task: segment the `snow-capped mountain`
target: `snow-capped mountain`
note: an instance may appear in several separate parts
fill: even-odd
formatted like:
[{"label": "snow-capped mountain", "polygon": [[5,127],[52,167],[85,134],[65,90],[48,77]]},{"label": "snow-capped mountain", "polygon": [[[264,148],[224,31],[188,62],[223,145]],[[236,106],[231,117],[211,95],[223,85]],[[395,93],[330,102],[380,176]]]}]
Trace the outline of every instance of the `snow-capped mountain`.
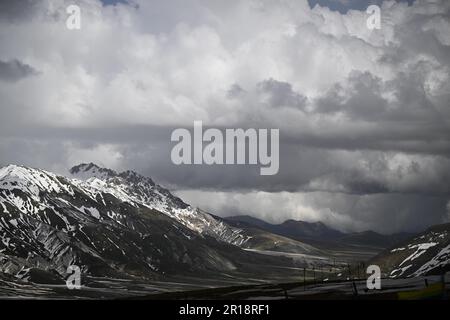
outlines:
[{"label": "snow-capped mountain", "polygon": [[205,212],[190,206],[148,178],[131,171],[119,173],[90,164],[84,164],[72,168],[70,178],[57,175],[47,171],[12,165],[0,169],[0,271],[21,278],[27,278],[39,271],[40,277],[51,278],[65,275],[67,265],[80,265],[83,272],[99,276],[124,277],[135,275],[147,277],[169,273],[208,271],[221,272],[235,270],[238,263],[254,259],[253,255],[242,250],[237,246],[244,244],[248,238],[241,229],[232,227]]},{"label": "snow-capped mountain", "polygon": [[412,277],[426,275],[438,275],[450,270],[450,224],[443,224],[429,228],[424,232],[414,237],[399,244],[375,257],[371,262],[380,266],[383,273],[391,278]]},{"label": "snow-capped mountain", "polygon": [[[208,235],[222,241],[237,245],[241,245],[249,239],[244,236],[242,230],[233,228],[221,221],[216,219],[209,214],[197,208],[192,207],[184,202],[179,198],[173,195],[166,189],[156,184],[149,178],[138,174],[132,171],[126,171],[121,173],[117,173],[112,170],[99,167],[91,163],[89,164],[83,164],[73,167],[70,171],[73,178],[72,182],[87,193],[93,198],[99,197],[103,203],[102,194],[111,194],[121,201],[126,202],[136,207],[143,206],[148,208],[157,210],[175,219],[190,229],[204,235]],[[114,218],[120,220],[120,217],[116,216]]]}]

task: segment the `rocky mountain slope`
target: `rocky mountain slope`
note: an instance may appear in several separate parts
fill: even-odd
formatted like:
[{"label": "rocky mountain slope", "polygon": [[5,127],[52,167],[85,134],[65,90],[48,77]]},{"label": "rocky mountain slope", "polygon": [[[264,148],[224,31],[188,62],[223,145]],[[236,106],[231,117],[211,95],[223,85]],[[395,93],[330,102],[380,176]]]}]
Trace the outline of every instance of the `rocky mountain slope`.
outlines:
[{"label": "rocky mountain slope", "polygon": [[94,197],[102,197],[102,194],[110,194],[123,202],[129,203],[136,207],[142,206],[159,211],[176,220],[188,228],[203,235],[208,235],[222,241],[237,245],[244,243],[248,239],[242,235],[242,230],[230,227],[226,224],[214,218],[209,214],[197,208],[192,207],[173,195],[166,189],[154,183],[150,178],[142,176],[132,171],[126,171],[122,173],[117,173],[112,170],[101,168],[91,163],[92,164],[82,164],[72,168],[70,172],[77,186],[84,189]]},{"label": "rocky mountain slope", "polygon": [[[232,227],[201,210],[191,207],[148,178],[129,171],[119,173],[90,164],[85,164],[72,168],[70,179],[47,171],[12,165],[0,169],[0,272],[31,281],[54,282],[66,276],[67,265],[79,265],[83,273],[94,276],[124,278],[128,277],[153,278],[168,274],[216,274],[237,271],[244,272],[256,265],[274,264],[274,259],[242,250],[239,246],[243,246],[249,239],[241,229]],[[289,264],[289,260],[277,259],[278,265]]]},{"label": "rocky mountain slope", "polygon": [[369,262],[372,264],[376,264],[380,266],[382,271],[385,275],[393,278],[408,277],[412,277],[426,275],[438,275],[450,271],[450,224],[445,224],[432,227],[424,232],[405,241],[381,253]]}]

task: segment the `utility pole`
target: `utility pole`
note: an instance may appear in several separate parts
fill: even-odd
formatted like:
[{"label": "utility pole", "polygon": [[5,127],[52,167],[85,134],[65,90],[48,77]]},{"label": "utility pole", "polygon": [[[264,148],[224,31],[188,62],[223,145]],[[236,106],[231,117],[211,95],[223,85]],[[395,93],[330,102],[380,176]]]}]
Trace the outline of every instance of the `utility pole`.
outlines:
[{"label": "utility pole", "polygon": [[349,276],[349,279],[353,278],[352,277],[350,265],[351,264],[347,263],[348,272]]},{"label": "utility pole", "polygon": [[304,285],[303,288],[304,286],[304,291],[306,291],[306,269],[304,266],[303,271],[303,281]]},{"label": "utility pole", "polygon": [[316,284],[316,278],[315,265],[313,268],[313,272],[314,284]]},{"label": "utility pole", "polygon": [[355,281],[354,280],[352,284],[353,286],[353,294],[355,297],[358,296],[358,292]]}]

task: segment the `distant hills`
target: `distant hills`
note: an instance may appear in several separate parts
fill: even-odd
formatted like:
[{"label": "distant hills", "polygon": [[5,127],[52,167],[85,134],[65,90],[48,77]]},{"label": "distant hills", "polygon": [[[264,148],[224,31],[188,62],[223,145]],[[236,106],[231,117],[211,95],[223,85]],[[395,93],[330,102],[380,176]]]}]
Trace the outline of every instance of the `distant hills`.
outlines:
[{"label": "distant hills", "polygon": [[320,222],[311,222],[288,220],[280,224],[271,224],[262,220],[246,215],[234,216],[224,219],[237,227],[247,227],[252,226],[279,235],[328,249],[336,247],[354,246],[363,247],[368,247],[380,250],[390,247],[399,242],[412,236],[414,234],[406,233],[398,233],[390,235],[383,235],[372,231],[368,231],[352,233],[344,233],[331,228]]},{"label": "distant hills", "polygon": [[384,277],[396,278],[413,277],[427,275],[439,275],[450,271],[450,223],[433,226],[419,234],[399,233],[388,235],[383,235],[373,231],[369,231],[350,233],[344,233],[333,229],[320,222],[312,223],[301,221],[288,220],[280,224],[271,224],[260,219],[245,215],[225,218],[231,225],[245,229],[254,228],[311,245],[319,254],[333,256],[342,256],[338,253],[350,251],[353,256],[357,256],[356,251],[369,252],[375,255],[366,263],[379,265]]}]

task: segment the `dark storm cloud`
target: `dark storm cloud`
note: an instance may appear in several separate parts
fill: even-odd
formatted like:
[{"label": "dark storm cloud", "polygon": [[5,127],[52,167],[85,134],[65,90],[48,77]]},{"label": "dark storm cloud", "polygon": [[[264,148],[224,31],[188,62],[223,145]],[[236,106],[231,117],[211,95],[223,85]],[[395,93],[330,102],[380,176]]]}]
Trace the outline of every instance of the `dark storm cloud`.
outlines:
[{"label": "dark storm cloud", "polygon": [[23,63],[16,59],[9,61],[4,61],[0,60],[0,80],[13,82],[28,77],[28,76],[37,74],[37,71],[32,68],[32,67],[28,65]]},{"label": "dark storm cloud", "polygon": [[238,84],[233,84],[230,88],[227,93],[227,98],[232,99],[242,97],[246,92],[245,90],[241,88]]},{"label": "dark storm cloud", "polygon": [[294,91],[290,83],[278,81],[274,79],[269,79],[258,83],[257,87],[261,92],[261,93],[266,96],[265,102],[272,108],[283,107],[288,107],[302,109],[306,105],[307,98],[300,94]]},{"label": "dark storm cloud", "polygon": [[[415,127],[410,123],[404,128],[398,128],[396,122],[388,123],[382,126],[377,121],[377,130],[361,133],[347,129],[340,132],[336,131],[331,134],[318,131],[298,135],[294,132],[282,131],[280,143],[280,172],[274,176],[259,176],[259,165],[226,166],[188,165],[175,166],[170,160],[170,153],[174,143],[170,143],[171,132],[178,127],[168,126],[116,126],[100,128],[68,128],[27,126],[18,131],[3,125],[0,129],[1,136],[11,136],[17,139],[51,141],[71,141],[83,149],[91,149],[98,145],[107,144],[114,144],[123,156],[121,168],[134,168],[164,184],[177,188],[204,189],[213,189],[225,191],[237,191],[260,190],[272,192],[288,191],[293,192],[331,191],[359,195],[390,192],[401,193],[435,194],[447,197],[450,192],[450,162],[448,156],[448,140],[435,143],[427,142],[446,135],[432,127],[426,130],[422,127]],[[404,158],[395,157],[400,150],[404,152]],[[192,126],[185,126],[188,130],[192,130]],[[245,129],[250,126],[241,126]],[[25,158],[30,156],[24,153]]]},{"label": "dark storm cloud", "polygon": [[0,21],[4,20],[10,22],[19,22],[30,18],[38,7],[41,2],[40,0],[0,0]]},{"label": "dark storm cloud", "polygon": [[315,112],[332,113],[341,112],[346,114],[353,118],[360,119],[365,119],[371,121],[377,121],[384,117],[384,113],[388,110],[388,101],[381,96],[384,90],[380,79],[367,72],[362,73],[358,72],[354,72],[349,75],[348,84],[349,88],[344,89],[351,91],[351,96],[347,99],[343,97],[345,95],[344,90],[340,84],[336,84],[334,88],[326,95],[318,99]]},{"label": "dark storm cloud", "polygon": [[[339,83],[324,96],[318,99],[315,112],[326,113],[342,113],[356,120],[360,119],[365,121],[381,123],[385,121],[391,122],[396,121],[402,122],[409,121],[414,125],[414,121],[420,120],[423,124],[432,123],[435,130],[448,129],[447,124],[428,97],[422,86],[424,81],[423,77],[425,72],[418,70],[413,70],[407,74],[401,73],[393,80],[387,81],[383,83],[380,79],[367,72],[362,73],[356,72],[349,75],[348,84],[344,89]],[[396,98],[389,102],[382,94],[392,93]],[[345,97],[345,91],[350,92],[350,97]],[[447,109],[442,111],[448,113]]]}]

